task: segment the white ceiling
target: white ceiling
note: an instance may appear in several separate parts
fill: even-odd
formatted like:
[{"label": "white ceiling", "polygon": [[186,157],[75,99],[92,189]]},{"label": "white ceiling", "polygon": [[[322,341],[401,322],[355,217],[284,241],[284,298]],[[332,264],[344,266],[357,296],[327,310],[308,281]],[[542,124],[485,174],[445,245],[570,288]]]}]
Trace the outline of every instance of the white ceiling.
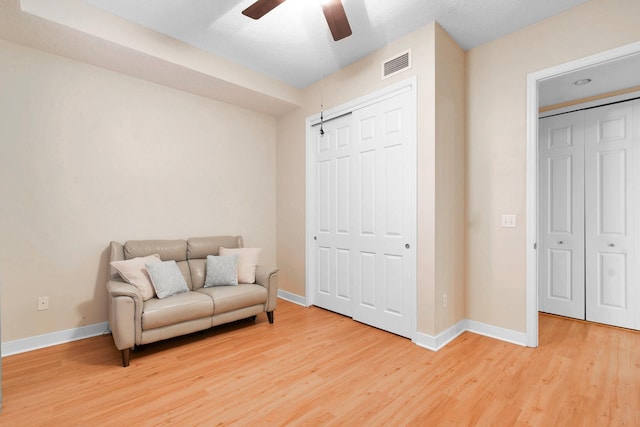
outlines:
[{"label": "white ceiling", "polygon": [[382,47],[390,42],[435,20],[466,50],[497,38],[583,3],[588,0],[342,0],[354,34],[338,42],[333,41],[323,15],[319,0],[288,0],[256,22],[240,13],[255,0],[84,0],[121,17],[237,63],[298,88],[302,88]]}]

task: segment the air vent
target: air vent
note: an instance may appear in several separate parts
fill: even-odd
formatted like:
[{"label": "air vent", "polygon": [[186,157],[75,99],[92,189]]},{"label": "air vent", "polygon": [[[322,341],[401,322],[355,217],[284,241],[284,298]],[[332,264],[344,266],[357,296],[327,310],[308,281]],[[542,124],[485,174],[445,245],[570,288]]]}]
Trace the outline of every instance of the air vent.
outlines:
[{"label": "air vent", "polygon": [[382,64],[382,79],[385,79],[389,77],[405,70],[411,68],[411,52],[412,51],[408,50],[393,58],[386,60]]}]

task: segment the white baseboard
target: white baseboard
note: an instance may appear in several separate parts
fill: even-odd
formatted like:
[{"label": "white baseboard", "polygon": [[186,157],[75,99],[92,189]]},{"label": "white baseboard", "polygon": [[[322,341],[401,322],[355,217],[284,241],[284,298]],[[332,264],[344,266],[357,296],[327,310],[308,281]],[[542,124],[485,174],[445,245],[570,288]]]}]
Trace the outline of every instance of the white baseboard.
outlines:
[{"label": "white baseboard", "polygon": [[100,335],[108,331],[108,322],[95,324],[56,332],[46,334],[2,343],[1,346],[1,353],[2,357],[8,356],[38,349],[65,343]]},{"label": "white baseboard", "polygon": [[295,294],[280,290],[278,290],[278,297],[288,301],[302,306],[307,307],[306,300],[306,298]]},{"label": "white baseboard", "polygon": [[493,338],[522,346],[527,346],[527,334],[491,325],[471,320],[465,320],[466,324],[466,329],[467,331]]},{"label": "white baseboard", "polygon": [[417,332],[413,342],[418,345],[433,351],[438,351],[454,339],[465,331],[465,320],[462,320],[436,336],[435,337],[430,335],[419,332]]},{"label": "white baseboard", "polygon": [[433,351],[438,351],[462,333],[466,331],[493,338],[522,346],[526,346],[527,338],[526,334],[479,322],[465,319],[452,326],[436,336],[432,336],[424,333],[417,332],[413,342],[418,345]]}]

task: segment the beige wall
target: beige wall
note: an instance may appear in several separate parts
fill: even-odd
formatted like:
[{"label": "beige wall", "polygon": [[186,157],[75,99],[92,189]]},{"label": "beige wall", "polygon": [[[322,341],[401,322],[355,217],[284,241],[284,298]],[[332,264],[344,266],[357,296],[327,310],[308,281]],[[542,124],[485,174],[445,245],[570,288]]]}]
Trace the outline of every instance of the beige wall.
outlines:
[{"label": "beige wall", "polygon": [[[436,182],[435,219],[435,282],[436,286],[434,306],[435,318],[435,334],[441,332],[465,318],[465,276],[464,272],[465,192],[465,53],[448,35],[440,26],[436,26],[435,89],[435,127],[436,133],[435,160]],[[444,308],[442,297],[447,294],[448,306]]]},{"label": "beige wall", "polygon": [[[173,238],[220,234],[243,234],[246,245],[264,248],[262,263],[275,264],[275,161],[276,123],[275,118],[206,99],[0,40],[0,239],[0,282],[2,286],[2,341],[9,341],[106,321],[106,248],[110,240]],[[37,296],[50,296],[50,308],[46,311],[36,311]]]},{"label": "beige wall", "polygon": [[[636,0],[595,0],[512,34],[478,47],[467,52],[467,238],[466,298],[467,318],[521,332],[525,331],[525,311],[526,269],[525,264],[526,170],[526,82],[527,74],[640,40],[640,2]],[[500,216],[505,213],[517,214],[518,227],[514,229],[500,227]]]},{"label": "beige wall", "polygon": [[[281,270],[279,278],[280,289],[301,296],[305,296],[305,118],[319,112],[321,99],[326,110],[338,106],[415,75],[418,80],[418,261],[418,330],[431,335],[461,319],[464,311],[463,266],[460,256],[464,251],[463,221],[464,185],[463,129],[464,105],[464,53],[437,24],[432,23],[413,33],[394,42],[344,69],[305,89],[303,107],[278,118],[277,177],[277,260]],[[380,77],[381,62],[408,49],[412,49],[412,68],[384,81]],[[441,221],[451,213],[459,223],[448,228],[457,230],[446,244],[447,249],[436,257],[436,223]],[[435,300],[444,292],[449,292],[449,307],[434,309]],[[445,163],[455,159],[458,163],[448,170]],[[443,201],[443,206],[436,212],[436,197]],[[438,78],[442,80],[442,90],[436,92]],[[441,106],[444,113],[436,117],[435,110]],[[443,162],[436,169],[436,156]],[[436,272],[436,260],[443,261]],[[455,125],[455,130],[444,130]],[[453,254],[458,262],[449,258]],[[448,116],[449,111],[458,117]],[[436,127],[443,127],[437,134]]]}]

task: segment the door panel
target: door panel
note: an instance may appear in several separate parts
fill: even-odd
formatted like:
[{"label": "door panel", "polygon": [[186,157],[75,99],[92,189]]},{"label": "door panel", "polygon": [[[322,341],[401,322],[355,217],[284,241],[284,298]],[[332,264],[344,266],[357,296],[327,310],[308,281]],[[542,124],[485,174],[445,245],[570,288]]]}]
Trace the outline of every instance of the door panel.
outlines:
[{"label": "door panel", "polygon": [[353,170],[351,124],[350,114],[327,122],[323,124],[324,135],[320,135],[319,126],[315,126],[316,166],[316,216],[317,220],[316,231],[316,246],[315,293],[313,298],[316,305],[348,316],[352,316],[352,280],[351,263],[353,252],[350,246],[350,234],[353,228],[350,190]]},{"label": "door panel", "polygon": [[634,251],[633,212],[636,188],[632,168],[634,153],[632,133],[633,113],[633,104],[629,102],[592,109],[585,112],[586,134],[585,142],[586,186],[586,237],[586,320],[630,328],[636,327],[635,312],[637,305],[637,276],[632,262]]},{"label": "door panel", "polygon": [[[623,310],[627,309],[627,293],[626,278],[624,273],[627,269],[626,254],[600,253],[599,257],[597,282],[598,284],[598,305],[604,307]],[[588,315],[586,320],[591,320]]]},{"label": "door panel", "polygon": [[360,273],[355,277],[354,290],[354,319],[409,338],[415,330],[415,279],[416,173],[415,121],[409,113],[411,98],[409,91],[375,104],[356,110],[353,114],[358,162],[354,165],[360,172],[354,187],[354,206],[360,219],[360,234],[353,239],[354,248],[360,254],[356,268]]},{"label": "door panel", "polygon": [[584,180],[583,176],[584,154],[584,116],[582,112],[577,112],[541,119],[539,126],[539,160],[540,164],[539,183],[539,200],[541,240],[539,262],[539,311],[577,318],[584,319],[584,222]]},{"label": "door panel", "polygon": [[549,280],[550,278],[548,297],[567,301],[571,301],[573,293],[572,288],[573,279],[572,278],[572,263],[571,259],[572,255],[572,251],[568,250],[563,250],[551,249],[548,251],[549,257]]}]

